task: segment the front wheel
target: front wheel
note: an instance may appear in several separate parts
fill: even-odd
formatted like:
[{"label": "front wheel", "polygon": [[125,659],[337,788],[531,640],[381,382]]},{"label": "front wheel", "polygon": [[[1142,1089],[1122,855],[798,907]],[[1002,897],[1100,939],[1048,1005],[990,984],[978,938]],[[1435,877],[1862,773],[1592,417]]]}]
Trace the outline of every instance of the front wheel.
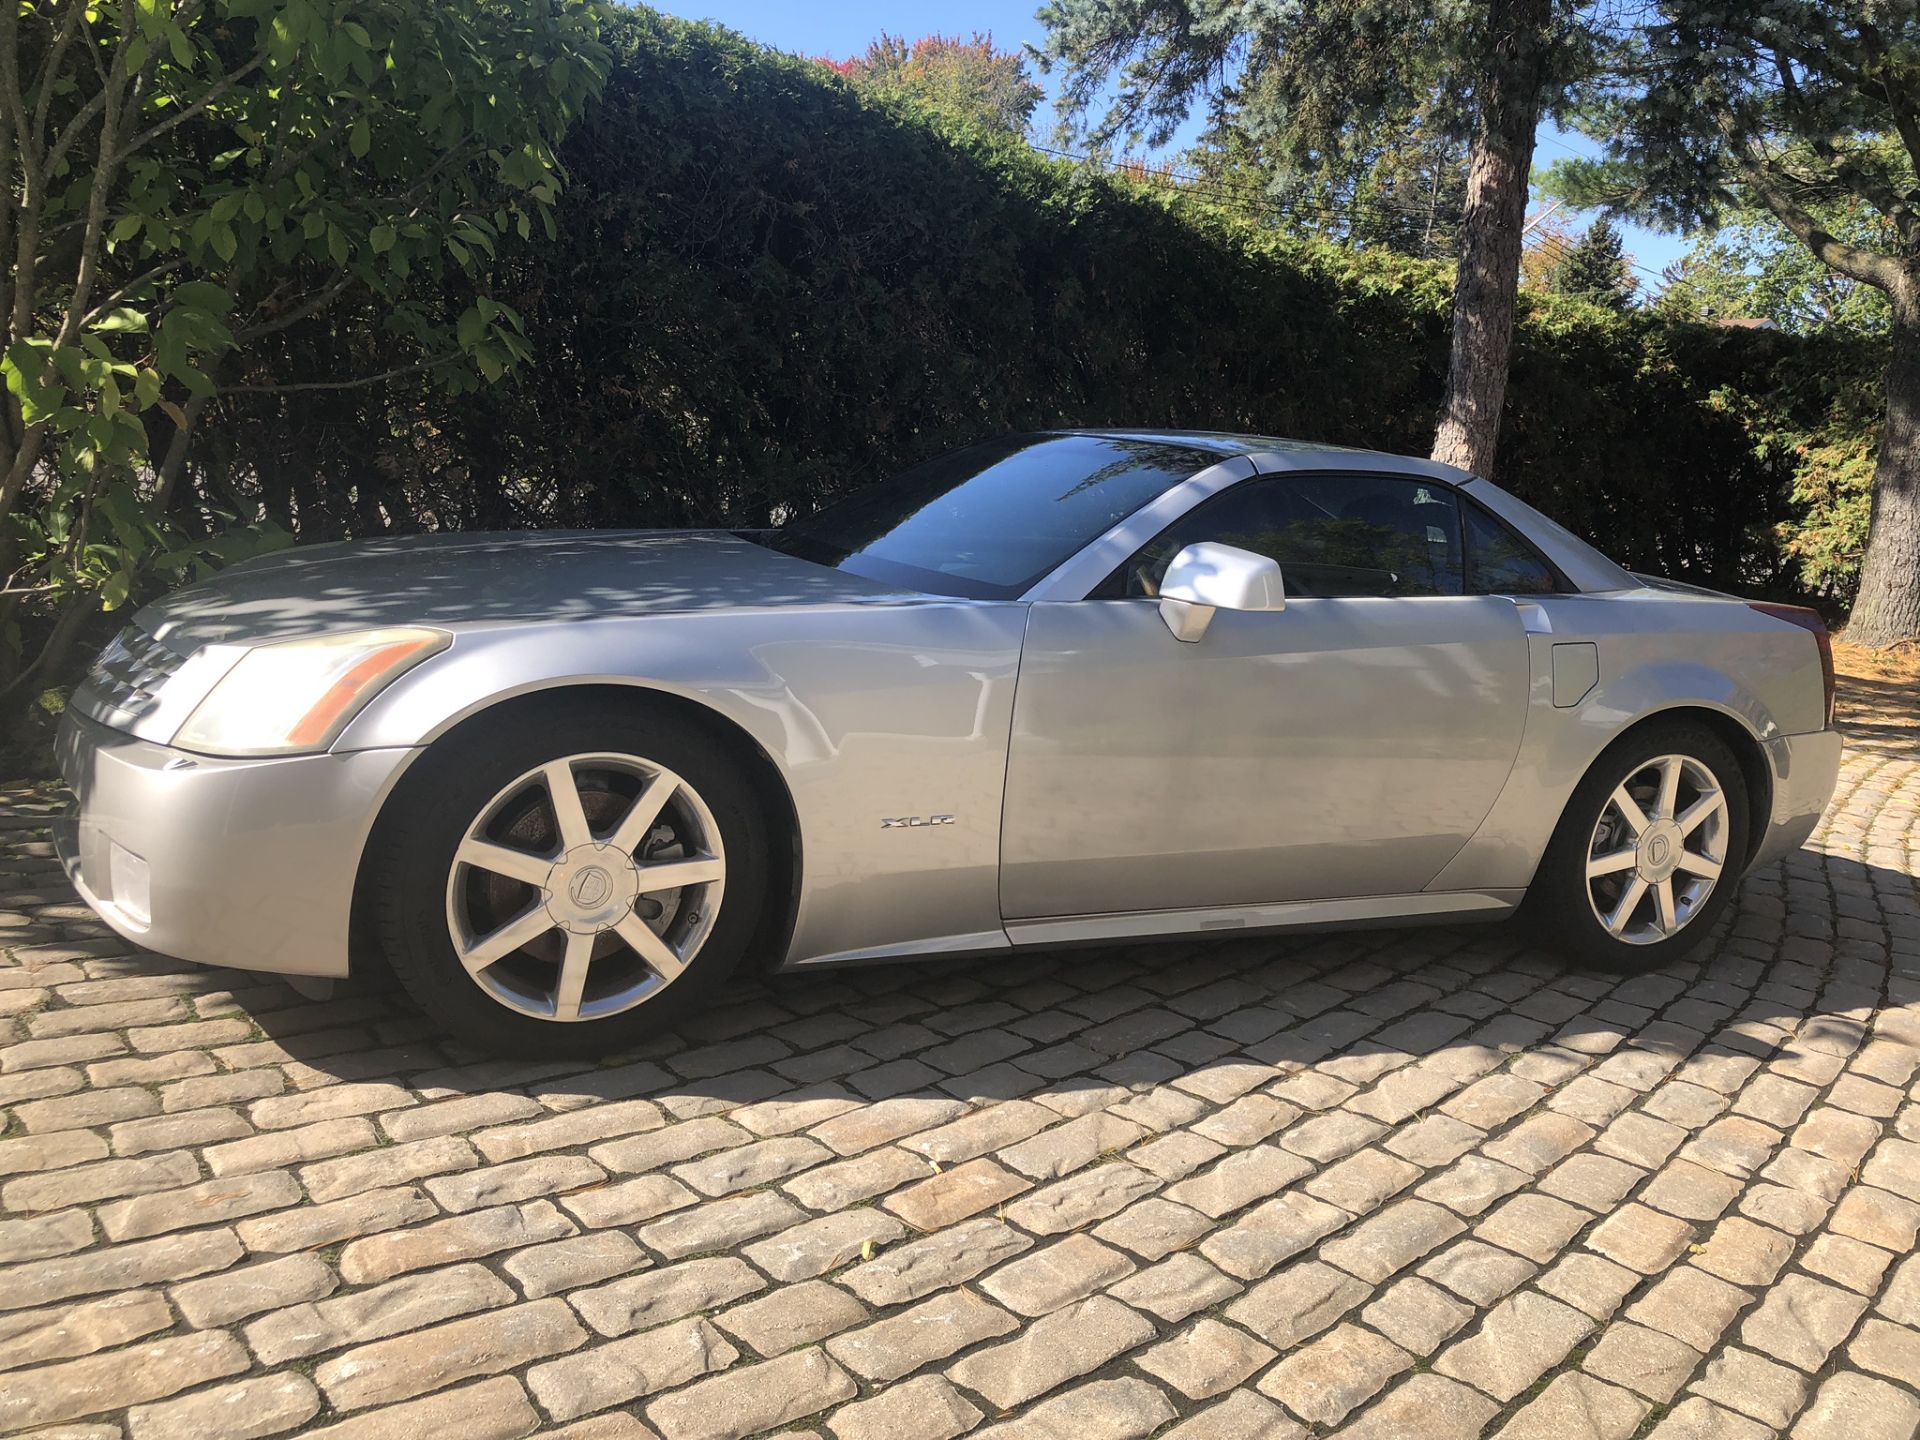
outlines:
[{"label": "front wheel", "polygon": [[1739,763],[1725,743],[1703,726],[1680,722],[1645,726],[1604,752],[1573,795],[1537,872],[1529,903],[1550,947],[1571,949],[1584,960],[1615,970],[1654,970],[1700,943],[1732,898],[1746,853],[1749,819],[1748,799]]},{"label": "front wheel", "polygon": [[374,917],[394,971],[418,1003],[454,1030],[493,1050],[592,1054],[635,1042],[698,1006],[736,968],[758,930],[767,895],[768,843],[761,811],[737,763],[705,733],[664,709],[590,702],[574,707],[535,705],[458,733],[428,751],[393,797],[370,857]]}]

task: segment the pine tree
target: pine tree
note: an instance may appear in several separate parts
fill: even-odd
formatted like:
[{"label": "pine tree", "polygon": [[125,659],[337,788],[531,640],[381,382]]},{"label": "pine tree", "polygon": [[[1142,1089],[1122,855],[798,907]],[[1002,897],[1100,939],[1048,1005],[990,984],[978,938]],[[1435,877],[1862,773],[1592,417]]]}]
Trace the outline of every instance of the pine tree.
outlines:
[{"label": "pine tree", "polygon": [[1610,219],[1603,215],[1571,246],[1550,273],[1550,289],[1556,293],[1583,298],[1614,310],[1623,311],[1629,307],[1635,288],[1620,232]]},{"label": "pine tree", "polygon": [[1283,5],[1231,0],[1047,0],[1039,16],[1050,32],[1041,52],[1043,64],[1064,66],[1063,111],[1082,121],[1097,110],[1089,135],[1097,146],[1119,139],[1164,142],[1198,103],[1232,122],[1282,174],[1339,179],[1418,126],[1466,148],[1448,381],[1432,447],[1435,458],[1485,474],[1492,467],[1504,401],[1535,134],[1541,117],[1562,112],[1576,88],[1600,71],[1613,43],[1590,0],[1469,0],[1443,7],[1406,0],[1295,0]]},{"label": "pine tree", "polygon": [[1198,145],[1183,157],[1183,167],[1202,176],[1215,195],[1276,227],[1329,238],[1361,248],[1381,247],[1422,259],[1449,259],[1454,256],[1467,179],[1467,141],[1448,127],[1417,116],[1404,125],[1385,127],[1342,157],[1326,156],[1306,167],[1265,143],[1258,122],[1259,108],[1231,91],[1224,93]]},{"label": "pine tree", "polygon": [[[1745,207],[1766,209],[1833,273],[1886,294],[1892,355],[1885,373],[1886,409],[1873,488],[1872,519],[1848,637],[1875,648],[1920,637],[1920,184],[1920,4],[1913,0],[1655,0],[1626,70],[1637,82],[1589,111],[1581,125],[1606,148],[1601,162],[1561,162],[1549,177],[1556,191],[1576,201],[1599,202],[1677,226],[1714,222]],[[1863,215],[1873,223],[1850,231],[1832,217]]]}]

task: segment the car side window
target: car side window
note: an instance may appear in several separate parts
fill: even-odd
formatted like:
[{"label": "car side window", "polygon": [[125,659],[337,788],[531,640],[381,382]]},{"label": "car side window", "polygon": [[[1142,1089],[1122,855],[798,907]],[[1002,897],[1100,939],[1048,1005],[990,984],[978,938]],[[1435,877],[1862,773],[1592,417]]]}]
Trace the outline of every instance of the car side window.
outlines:
[{"label": "car side window", "polygon": [[1467,592],[1476,595],[1522,595],[1558,593],[1562,587],[1557,576],[1544,560],[1508,526],[1480,506],[1469,502],[1464,506],[1466,539],[1469,560]]},{"label": "car side window", "polygon": [[1127,562],[1094,593],[1098,598],[1155,597],[1169,562],[1184,547],[1204,540],[1227,544],[1278,560],[1288,597],[1424,596],[1461,594],[1463,570],[1460,507],[1451,490],[1440,484],[1398,477],[1333,474],[1254,479],[1235,485],[1177,520]]}]

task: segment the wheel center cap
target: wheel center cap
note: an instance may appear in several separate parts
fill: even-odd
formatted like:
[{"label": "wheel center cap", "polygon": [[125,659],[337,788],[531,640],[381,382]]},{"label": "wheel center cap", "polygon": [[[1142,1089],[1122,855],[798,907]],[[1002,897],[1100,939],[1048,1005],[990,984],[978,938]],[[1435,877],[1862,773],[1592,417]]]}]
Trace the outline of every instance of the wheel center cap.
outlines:
[{"label": "wheel center cap", "polygon": [[1648,828],[1638,844],[1636,866],[1640,878],[1651,884],[1667,879],[1677,870],[1683,851],[1683,838],[1677,824],[1670,820],[1657,822]]},{"label": "wheel center cap", "polygon": [[544,885],[545,906],[556,925],[572,933],[591,934],[612,928],[630,913],[638,893],[638,872],[632,857],[604,844],[588,843],[566,853],[552,868]]}]

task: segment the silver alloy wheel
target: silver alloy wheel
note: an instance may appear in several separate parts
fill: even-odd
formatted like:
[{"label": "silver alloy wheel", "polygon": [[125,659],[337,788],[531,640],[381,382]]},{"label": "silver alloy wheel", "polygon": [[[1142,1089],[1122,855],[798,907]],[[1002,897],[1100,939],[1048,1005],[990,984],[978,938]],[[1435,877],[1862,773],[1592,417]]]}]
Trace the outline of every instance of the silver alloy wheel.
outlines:
[{"label": "silver alloy wheel", "polygon": [[682,975],[712,931],[722,898],[726,865],[718,826],[706,803],[684,779],[657,763],[637,756],[602,753],[561,757],[529,771],[498,791],[467,829],[450,868],[446,898],[447,923],[457,958],[488,996],[520,1013],[555,1021],[593,1020],[626,1011],[650,998]]},{"label": "silver alloy wheel", "polygon": [[1727,860],[1729,813],[1724,789],[1704,763],[1689,756],[1671,754],[1646,760],[1620,782],[1603,807],[1588,846],[1585,874],[1592,911],[1610,936],[1632,945],[1654,944],[1674,936],[1692,920],[1719,882]]}]

